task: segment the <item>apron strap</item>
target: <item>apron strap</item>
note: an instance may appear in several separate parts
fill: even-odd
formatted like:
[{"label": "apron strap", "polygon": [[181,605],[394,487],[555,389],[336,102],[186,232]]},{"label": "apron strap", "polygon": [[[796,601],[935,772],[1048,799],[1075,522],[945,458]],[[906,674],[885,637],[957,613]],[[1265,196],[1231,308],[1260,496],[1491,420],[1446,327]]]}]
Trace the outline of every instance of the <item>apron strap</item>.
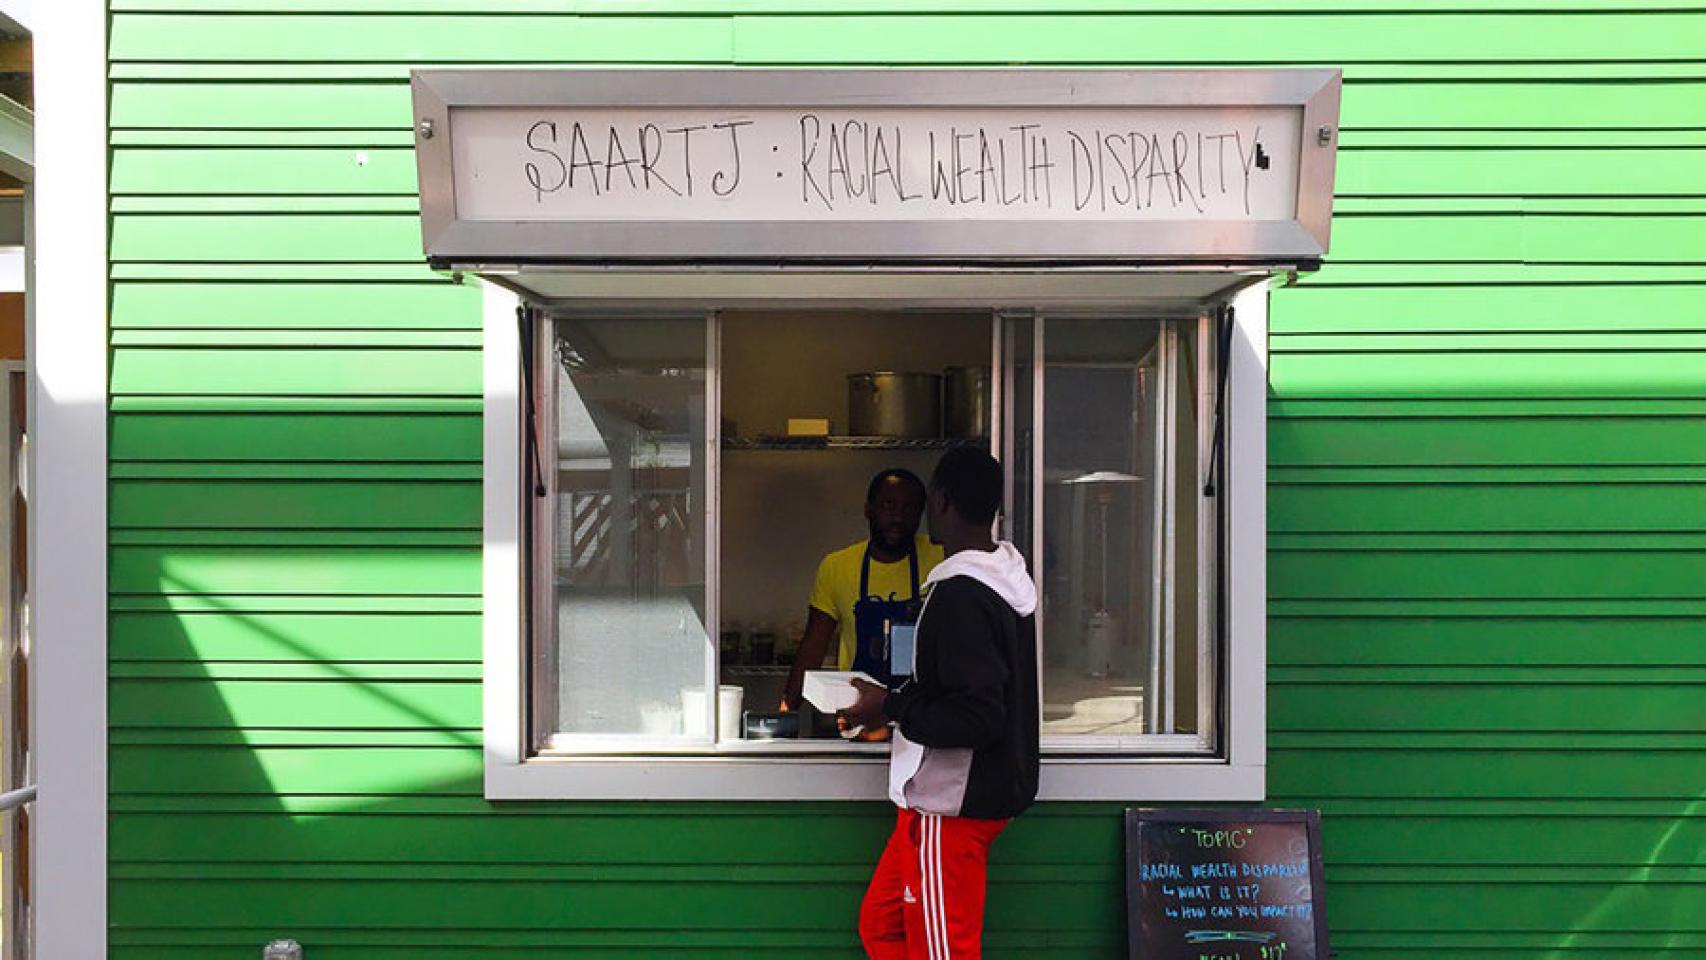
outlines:
[{"label": "apron strap", "polygon": [[[915,542],[908,552],[912,595],[910,599],[918,599],[920,595],[919,564]],[[868,587],[871,558],[868,540],[862,558],[858,599],[864,599],[870,596]]]}]

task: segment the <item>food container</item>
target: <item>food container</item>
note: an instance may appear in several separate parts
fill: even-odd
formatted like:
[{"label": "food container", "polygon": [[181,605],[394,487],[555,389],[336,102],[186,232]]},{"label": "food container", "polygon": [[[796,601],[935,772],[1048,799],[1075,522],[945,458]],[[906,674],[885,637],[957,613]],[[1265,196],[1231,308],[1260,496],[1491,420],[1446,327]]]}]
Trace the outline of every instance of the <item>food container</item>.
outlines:
[{"label": "food container", "polygon": [[849,375],[848,380],[849,413],[848,428],[851,435],[899,438],[933,438],[941,436],[941,375],[927,373],[871,372]]},{"label": "food container", "polygon": [[756,740],[793,739],[799,735],[800,715],[796,712],[756,711],[749,710],[744,712],[743,725],[743,735],[745,739]]},{"label": "food container", "polygon": [[806,670],[804,674],[802,694],[805,700],[822,713],[831,714],[852,706],[857,701],[858,691],[851,683],[851,679],[858,678],[875,684],[875,679],[861,671]]},{"label": "food container", "polygon": [[[737,685],[719,685],[718,690],[718,740],[731,740],[740,738],[744,689]],[[685,734],[692,737],[703,737],[706,733],[706,714],[705,689],[696,687],[681,689],[682,721]]]},{"label": "food container", "polygon": [[946,436],[956,438],[981,438],[990,436],[992,399],[990,369],[983,366],[948,367],[944,372],[943,390],[944,424]]}]

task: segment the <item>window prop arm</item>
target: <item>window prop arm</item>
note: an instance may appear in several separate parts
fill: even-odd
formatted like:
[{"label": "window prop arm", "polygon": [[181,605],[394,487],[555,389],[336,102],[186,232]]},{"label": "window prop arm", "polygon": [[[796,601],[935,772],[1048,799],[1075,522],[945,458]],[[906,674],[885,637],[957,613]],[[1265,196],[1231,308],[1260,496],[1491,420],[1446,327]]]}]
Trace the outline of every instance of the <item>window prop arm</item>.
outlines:
[{"label": "window prop arm", "polygon": [[1216,497],[1216,480],[1225,429],[1224,409],[1230,365],[1229,354],[1235,318],[1234,309],[1229,305],[1222,305],[1218,315],[1218,372],[1212,441],[1203,495],[1209,497]]},{"label": "window prop arm", "polygon": [[531,459],[534,483],[533,496],[541,499],[547,494],[542,465],[543,460],[539,446],[533,368],[535,348],[533,340],[534,330],[529,309],[524,306],[517,306],[516,313],[520,338],[526,425],[526,445]]}]

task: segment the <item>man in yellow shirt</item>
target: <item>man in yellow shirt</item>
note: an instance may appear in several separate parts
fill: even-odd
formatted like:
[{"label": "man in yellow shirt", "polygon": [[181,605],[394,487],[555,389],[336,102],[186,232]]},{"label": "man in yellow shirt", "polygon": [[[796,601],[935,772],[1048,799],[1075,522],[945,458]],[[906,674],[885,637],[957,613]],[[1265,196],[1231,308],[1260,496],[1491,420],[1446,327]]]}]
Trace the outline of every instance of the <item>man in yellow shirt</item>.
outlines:
[{"label": "man in yellow shirt", "polygon": [[867,539],[827,554],[820,563],[811,593],[806,628],[785,688],[783,708],[798,709],[805,670],[821,668],[832,639],[836,641],[838,670],[862,670],[886,682],[889,670],[886,658],[887,632],[894,623],[910,622],[915,617],[921,586],[932,569],[943,559],[943,549],[918,532],[925,500],[925,485],[913,472],[895,467],[879,472],[869,484],[864,510],[870,532]]}]

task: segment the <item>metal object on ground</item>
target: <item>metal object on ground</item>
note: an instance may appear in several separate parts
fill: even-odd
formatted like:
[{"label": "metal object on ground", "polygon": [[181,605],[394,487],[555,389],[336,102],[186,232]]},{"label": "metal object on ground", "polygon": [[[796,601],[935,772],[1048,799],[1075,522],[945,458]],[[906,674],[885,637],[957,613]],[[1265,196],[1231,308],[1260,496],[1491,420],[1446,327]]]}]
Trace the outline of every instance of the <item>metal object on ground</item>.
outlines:
[{"label": "metal object on ground", "polygon": [[892,372],[884,371],[848,375],[849,429],[853,435],[912,438],[940,437],[941,433],[941,376],[937,374]]},{"label": "metal object on ground", "polygon": [[266,945],[263,952],[263,960],[303,960],[303,949],[298,942],[288,939],[279,939],[271,942]]}]

